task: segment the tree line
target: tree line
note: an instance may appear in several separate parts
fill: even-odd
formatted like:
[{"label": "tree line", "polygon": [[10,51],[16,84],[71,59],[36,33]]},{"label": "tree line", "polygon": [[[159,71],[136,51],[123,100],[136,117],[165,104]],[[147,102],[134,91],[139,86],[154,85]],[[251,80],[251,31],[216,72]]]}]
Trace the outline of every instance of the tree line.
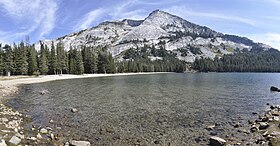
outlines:
[{"label": "tree line", "polygon": [[[174,56],[170,55],[165,49],[158,49],[152,48],[149,54],[145,55],[145,51],[149,52],[147,48],[141,48],[143,49],[136,48],[136,51],[132,48],[124,52],[122,61],[116,61],[110,53],[109,54],[106,47],[95,47],[97,48],[82,46],[79,49],[71,47],[67,52],[65,49],[64,44],[60,42],[56,44],[52,43],[49,48],[46,44],[40,43],[40,50],[36,50],[34,45],[30,45],[27,43],[21,42],[20,44],[4,45],[0,44],[0,75],[42,75],[65,74],[80,74],[111,73],[144,72],[183,72],[185,64]],[[156,60],[152,61],[148,56],[150,54],[161,56],[162,60]]]},{"label": "tree line", "polygon": [[276,50],[272,49],[267,51],[264,51],[253,49],[251,51],[247,51],[239,52],[232,54],[224,55],[223,57],[219,58],[217,57],[213,59],[207,58],[196,58],[193,64],[193,69],[203,72],[280,72],[280,52]]}]

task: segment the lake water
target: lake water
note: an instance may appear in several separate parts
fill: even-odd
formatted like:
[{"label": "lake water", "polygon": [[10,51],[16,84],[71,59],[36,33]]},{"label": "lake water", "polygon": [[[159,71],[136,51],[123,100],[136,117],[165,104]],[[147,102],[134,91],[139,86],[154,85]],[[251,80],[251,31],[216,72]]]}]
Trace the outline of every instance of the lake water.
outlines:
[{"label": "lake water", "polygon": [[[270,86],[276,86],[280,87],[280,74],[274,73],[208,73],[182,74],[171,73],[165,74],[125,76],[107,77],[66,80],[56,81],[22,86],[19,95],[8,100],[7,104],[15,108],[20,111],[32,116],[33,120],[32,124],[38,124],[51,127],[57,132],[63,133],[63,136],[80,140],[88,140],[95,145],[133,145],[137,144],[144,145],[205,145],[210,135],[217,135],[223,137],[233,137],[239,140],[246,139],[249,134],[236,134],[238,130],[232,126],[236,123],[242,123],[244,129],[249,130],[246,126],[248,119],[254,118],[253,112],[262,112],[269,107],[266,103],[275,104],[280,104],[280,93],[270,93]],[[214,132],[206,130],[205,127],[216,123],[217,127]],[[70,108],[78,108],[78,113],[72,113]],[[49,93],[42,95],[38,94],[43,90],[48,90]],[[52,124],[48,123],[51,118],[55,122]]]}]

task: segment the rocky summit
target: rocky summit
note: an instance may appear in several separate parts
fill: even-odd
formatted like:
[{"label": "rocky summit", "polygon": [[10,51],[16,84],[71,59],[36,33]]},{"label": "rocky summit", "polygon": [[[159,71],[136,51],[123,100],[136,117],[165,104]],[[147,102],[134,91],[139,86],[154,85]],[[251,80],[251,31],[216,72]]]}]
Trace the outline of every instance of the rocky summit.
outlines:
[{"label": "rocky summit", "polygon": [[196,57],[212,58],[216,57],[220,57],[226,54],[230,54],[247,49],[245,50],[260,49],[266,51],[273,48],[264,44],[254,42],[248,38],[225,34],[217,32],[207,27],[198,25],[190,22],[179,17],[160,10],[155,10],[148,17],[143,20],[133,20],[127,19],[120,21],[104,22],[95,27],[77,32],[52,40],[41,40],[35,44],[36,49],[39,50],[42,43],[50,48],[53,41],[54,45],[62,41],[66,50],[68,50],[72,47],[78,49],[84,46],[90,47],[94,49],[99,48],[106,48],[116,59],[122,59],[123,53],[125,51],[132,48],[142,48],[146,46],[153,47],[157,49],[163,48],[172,53],[176,54],[177,58],[186,62],[194,62]]}]

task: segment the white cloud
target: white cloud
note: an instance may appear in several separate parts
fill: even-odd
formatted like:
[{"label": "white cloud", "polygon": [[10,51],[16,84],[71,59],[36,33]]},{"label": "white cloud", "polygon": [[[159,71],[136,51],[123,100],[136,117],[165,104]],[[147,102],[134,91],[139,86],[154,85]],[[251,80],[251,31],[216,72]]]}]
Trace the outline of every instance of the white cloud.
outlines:
[{"label": "white cloud", "polygon": [[267,33],[263,34],[257,34],[251,35],[250,39],[251,37],[254,41],[264,43],[273,47],[279,50],[280,50],[280,34],[276,33]]},{"label": "white cloud", "polygon": [[195,16],[196,17],[202,17],[216,19],[220,19],[225,20],[238,22],[252,26],[257,26],[258,23],[256,21],[249,19],[237,16],[230,16],[217,13],[207,13],[194,11],[185,7],[186,6],[172,6],[172,7],[164,9],[166,11],[173,14],[183,17]]},{"label": "white cloud", "polygon": [[3,30],[1,31],[6,33],[0,33],[0,37],[5,40],[10,42],[11,41],[15,41],[19,39],[22,39],[22,37],[29,35],[32,33],[37,32],[39,36],[39,38],[43,38],[43,37],[51,32],[55,26],[56,16],[56,11],[58,10],[58,6],[55,0],[23,0],[25,1],[19,0],[0,0],[0,10],[2,14],[1,15],[10,19],[12,21],[8,23],[13,23],[19,28],[15,28],[8,30]]},{"label": "white cloud", "polygon": [[105,11],[104,9],[101,8],[91,11],[85,15],[75,27],[75,29],[74,27],[75,31],[86,29],[90,27],[94,22],[95,21],[101,17]]},{"label": "white cloud", "polygon": [[94,24],[96,24],[96,22],[100,21],[100,19],[106,15],[110,17],[109,19],[114,20],[120,20],[125,18],[132,19],[142,19],[146,17],[147,16],[142,14],[146,12],[145,11],[141,9],[131,10],[128,9],[138,4],[147,4],[142,2],[144,1],[135,0],[131,0],[120,4],[109,7],[104,7],[93,10],[84,15],[80,21],[73,27],[74,31],[77,31],[89,28]]}]

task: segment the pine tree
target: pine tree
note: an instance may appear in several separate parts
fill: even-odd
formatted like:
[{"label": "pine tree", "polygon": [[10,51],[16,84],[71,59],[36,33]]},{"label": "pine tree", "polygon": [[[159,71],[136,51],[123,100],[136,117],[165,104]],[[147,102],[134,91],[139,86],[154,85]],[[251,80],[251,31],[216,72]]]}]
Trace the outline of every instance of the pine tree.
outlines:
[{"label": "pine tree", "polygon": [[14,69],[14,64],[13,60],[14,56],[13,51],[11,47],[12,46],[6,45],[5,44],[4,48],[3,48],[5,53],[4,58],[4,63],[6,74],[7,75],[11,75],[13,73]]},{"label": "pine tree", "polygon": [[35,49],[35,46],[34,45],[29,47],[28,56],[28,75],[34,75],[35,71],[38,71],[37,57],[37,53]]},{"label": "pine tree", "polygon": [[98,73],[105,73],[106,75],[107,68],[106,68],[108,63],[108,59],[107,54],[105,51],[99,51],[98,54]]},{"label": "pine tree", "polygon": [[76,60],[75,58],[76,62],[76,66],[77,70],[76,69],[76,74],[83,74],[84,72],[84,68],[82,55],[80,50],[78,50],[76,56]]},{"label": "pine tree", "polygon": [[50,56],[50,73],[53,74],[57,74],[58,62],[57,61],[56,50],[53,42],[52,41]]},{"label": "pine tree", "polygon": [[17,67],[18,71],[18,74],[25,75],[27,75],[28,71],[28,67],[27,54],[27,48],[24,43],[23,41],[22,41],[19,46],[18,49],[19,54],[18,54],[17,58],[18,57],[17,59],[18,63],[17,61],[18,65],[17,63],[18,67],[17,65],[18,69]]},{"label": "pine tree", "polygon": [[48,72],[48,62],[47,58],[46,51],[43,44],[41,44],[40,55],[39,65],[40,71],[42,75],[46,75]]},{"label": "pine tree", "polygon": [[95,52],[93,52],[93,73],[98,73],[98,61],[97,63],[98,59],[97,56]]},{"label": "pine tree", "polygon": [[83,47],[82,52],[83,56],[83,60],[84,64],[85,73],[94,73],[94,59],[92,49],[88,47]]},{"label": "pine tree", "polygon": [[59,42],[57,45],[57,61],[58,63],[57,68],[60,72],[61,75],[63,72],[63,71],[67,71],[66,53],[65,54],[64,46],[62,42]]},{"label": "pine tree", "polygon": [[75,51],[77,50],[73,50],[72,46],[70,46],[70,49],[68,54],[70,54],[68,56],[69,60],[68,58],[69,62],[69,73],[71,74],[75,74],[76,70],[75,54],[76,52]]},{"label": "pine tree", "polygon": [[111,54],[109,52],[108,57],[108,61],[106,65],[106,66],[107,71],[105,72],[110,73],[115,73],[116,72],[116,68],[114,60]]},{"label": "pine tree", "polygon": [[3,75],[5,73],[3,72],[5,68],[4,63],[4,52],[2,46],[2,44],[0,44],[0,75]]}]

